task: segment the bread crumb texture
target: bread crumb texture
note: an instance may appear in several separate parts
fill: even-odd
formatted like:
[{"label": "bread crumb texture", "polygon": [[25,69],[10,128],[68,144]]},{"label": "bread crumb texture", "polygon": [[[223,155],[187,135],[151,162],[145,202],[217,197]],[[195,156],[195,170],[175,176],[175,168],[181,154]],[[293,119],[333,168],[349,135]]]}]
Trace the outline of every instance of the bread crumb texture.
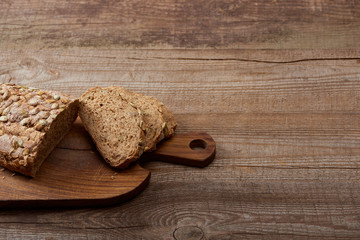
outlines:
[{"label": "bread crumb texture", "polygon": [[156,144],[164,138],[171,137],[174,133],[176,127],[176,123],[172,114],[160,101],[154,98],[130,91],[122,87],[113,86],[104,88],[97,87],[90,89],[80,97],[80,109],[79,114],[83,122],[85,127],[90,134],[103,158],[113,167],[121,168],[125,168],[132,162],[139,158],[144,151],[151,151],[156,149]]}]

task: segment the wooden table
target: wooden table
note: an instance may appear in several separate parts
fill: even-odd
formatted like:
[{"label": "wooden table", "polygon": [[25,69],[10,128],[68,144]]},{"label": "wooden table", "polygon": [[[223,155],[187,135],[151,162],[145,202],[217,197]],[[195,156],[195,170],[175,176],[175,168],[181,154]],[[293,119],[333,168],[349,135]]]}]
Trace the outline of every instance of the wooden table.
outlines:
[{"label": "wooden table", "polygon": [[0,210],[0,239],[268,239],[355,239],[360,237],[360,1],[325,1],[321,0],[287,1],[173,0],[108,1],[104,0],[73,1],[57,0],[6,0],[0,2],[0,82],[9,82],[62,91],[77,96],[92,86],[119,85],[159,98],[173,111],[179,124],[178,132],[205,131],[212,135],[217,143],[217,157],[209,167],[201,169],[157,162],[143,164],[153,173],[150,183],[144,192],[131,201],[114,206],[97,208]]}]

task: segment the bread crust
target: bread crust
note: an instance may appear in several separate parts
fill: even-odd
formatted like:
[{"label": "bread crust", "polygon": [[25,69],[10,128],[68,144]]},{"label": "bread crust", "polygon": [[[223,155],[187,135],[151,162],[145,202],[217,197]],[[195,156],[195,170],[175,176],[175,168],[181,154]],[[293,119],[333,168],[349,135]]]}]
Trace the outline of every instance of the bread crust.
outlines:
[{"label": "bread crust", "polygon": [[76,119],[78,106],[78,100],[54,91],[47,91],[10,84],[0,84],[0,165],[10,170],[18,172],[24,175],[34,177],[43,162],[54,148],[71,128],[72,122]]}]

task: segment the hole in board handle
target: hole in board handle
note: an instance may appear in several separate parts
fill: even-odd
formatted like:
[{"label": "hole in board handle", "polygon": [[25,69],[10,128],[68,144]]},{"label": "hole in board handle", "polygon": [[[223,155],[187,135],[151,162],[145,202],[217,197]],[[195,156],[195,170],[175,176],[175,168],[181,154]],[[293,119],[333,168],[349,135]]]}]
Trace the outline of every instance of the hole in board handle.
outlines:
[{"label": "hole in board handle", "polygon": [[200,139],[194,139],[196,140],[192,140],[189,145],[190,148],[195,151],[199,151],[203,150],[207,147],[207,143],[204,140]]}]

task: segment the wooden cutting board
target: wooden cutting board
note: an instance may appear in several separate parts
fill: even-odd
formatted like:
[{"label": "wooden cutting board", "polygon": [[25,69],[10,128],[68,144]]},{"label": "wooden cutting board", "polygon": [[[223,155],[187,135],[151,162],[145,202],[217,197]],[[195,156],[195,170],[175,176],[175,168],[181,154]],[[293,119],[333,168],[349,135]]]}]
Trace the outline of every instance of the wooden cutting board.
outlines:
[{"label": "wooden cutting board", "polygon": [[150,172],[138,164],[144,161],[159,160],[199,167],[203,167],[209,164],[215,157],[215,143],[209,134],[199,132],[197,133],[176,134],[170,139],[159,144],[158,148],[155,152],[143,154],[139,161],[126,170],[118,170],[110,167],[100,156],[80,120],[76,120],[72,129],[52,153],[44,163],[35,178],[31,178],[11,172],[5,169],[0,172],[0,207],[43,207],[66,206],[94,206],[107,205],[122,202],[131,199],[145,189],[150,179]]}]

